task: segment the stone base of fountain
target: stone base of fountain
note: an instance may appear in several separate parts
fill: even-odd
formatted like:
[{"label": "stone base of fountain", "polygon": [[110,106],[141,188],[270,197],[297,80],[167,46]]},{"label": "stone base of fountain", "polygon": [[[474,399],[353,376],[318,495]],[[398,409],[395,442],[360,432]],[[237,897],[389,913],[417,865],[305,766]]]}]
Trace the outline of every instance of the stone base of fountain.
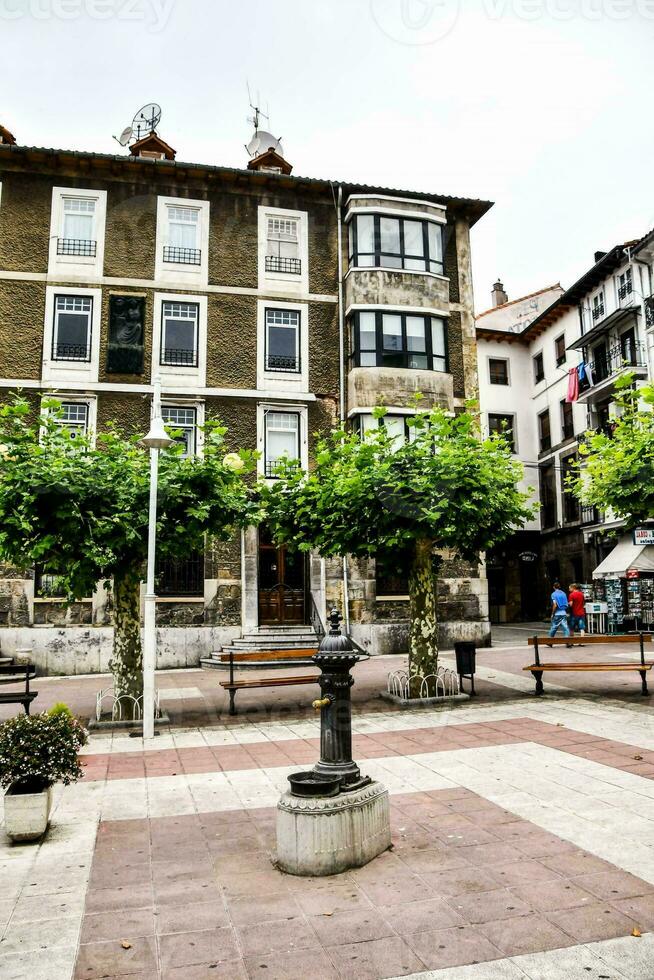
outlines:
[{"label": "stone base of fountain", "polygon": [[324,876],[338,873],[367,864],[391,845],[389,794],[383,785],[374,781],[360,789],[342,792],[335,796],[298,796],[288,792],[282,795],[277,807],[277,867],[288,873],[301,876]]}]

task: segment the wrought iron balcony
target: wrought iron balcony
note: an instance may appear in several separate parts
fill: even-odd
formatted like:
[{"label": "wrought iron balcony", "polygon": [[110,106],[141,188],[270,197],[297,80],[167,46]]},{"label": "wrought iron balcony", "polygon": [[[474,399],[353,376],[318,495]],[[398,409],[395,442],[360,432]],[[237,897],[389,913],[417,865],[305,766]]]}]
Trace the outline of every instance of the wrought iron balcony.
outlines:
[{"label": "wrought iron balcony", "polygon": [[581,506],[581,521],[582,525],[598,524],[602,522],[604,518],[604,514],[597,507],[591,506]]},{"label": "wrought iron balcony", "polygon": [[201,250],[199,249],[170,246],[164,246],[163,253],[163,260],[168,263],[197,265],[201,265]]},{"label": "wrought iron balcony", "polygon": [[633,289],[632,280],[627,280],[618,287],[618,296],[621,301],[627,298],[632,293]]},{"label": "wrought iron balcony", "polygon": [[97,245],[96,241],[90,240],[82,240],[63,238],[57,238],[57,255],[89,257],[96,257]]},{"label": "wrought iron balcony", "polygon": [[265,271],[297,275],[301,275],[301,260],[297,258],[289,258],[270,255],[265,256]]},{"label": "wrought iron balcony", "polygon": [[297,373],[300,369],[300,365],[299,358],[295,355],[288,356],[268,354],[266,357],[266,371],[275,372],[282,372]]},{"label": "wrought iron balcony", "polygon": [[161,364],[172,366],[185,366],[198,367],[197,356],[197,352],[190,349],[182,349],[162,348]]},{"label": "wrought iron balcony", "polygon": [[52,360],[65,361],[90,361],[91,352],[90,346],[83,344],[74,344],[58,342],[53,344],[52,355]]},{"label": "wrought iron balcony", "polygon": [[592,314],[593,320],[597,321],[603,317],[605,312],[604,302],[592,307]]},{"label": "wrought iron balcony", "polygon": [[654,327],[654,296],[649,296],[645,301],[645,324],[647,328]]},{"label": "wrought iron balcony", "polygon": [[620,343],[605,351],[605,356],[597,357],[590,365],[593,378],[593,387],[625,369],[632,368],[646,368],[645,349],[642,344],[631,344],[624,349]]}]

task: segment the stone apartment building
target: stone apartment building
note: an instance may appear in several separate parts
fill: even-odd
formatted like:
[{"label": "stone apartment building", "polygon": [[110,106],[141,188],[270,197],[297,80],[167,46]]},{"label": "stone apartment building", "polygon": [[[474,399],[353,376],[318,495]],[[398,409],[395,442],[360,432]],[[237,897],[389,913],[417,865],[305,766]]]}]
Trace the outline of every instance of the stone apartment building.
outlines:
[{"label": "stone apartment building", "polygon": [[[597,568],[614,549],[622,535],[622,521],[582,506],[564,485],[568,471],[578,456],[579,440],[588,429],[609,431],[617,409],[613,398],[615,381],[629,370],[638,384],[654,377],[654,232],[641,239],[617,245],[606,252],[596,252],[593,265],[567,290],[557,285],[511,302],[504,291],[494,291],[495,306],[476,318],[481,406],[487,432],[504,426],[511,434],[515,453],[525,467],[524,485],[531,490],[539,511],[534,521],[487,557],[490,616],[496,622],[537,619],[547,611],[551,580],[592,584]],[[578,388],[573,401],[567,400],[571,372],[578,374]]]},{"label": "stone apartment building", "polygon": [[[68,429],[98,432],[113,419],[128,432],[147,431],[155,373],[161,380],[164,418],[181,433],[187,453],[202,452],[202,423],[218,417],[228,426],[230,446],[260,450],[259,476],[271,479],[276,459],[285,454],[310,467],[316,435],[342,418],[363,431],[374,423],[371,410],[382,400],[390,408],[385,423],[404,438],[411,397],[421,391],[425,404],[457,409],[478,390],[468,229],[491,207],[488,202],[295,177],[278,141],[260,132],[256,152],[242,169],[179,162],[175,150],[153,131],[118,155],[20,146],[6,129],[0,128],[0,398],[19,388],[37,402],[45,394],[59,398]],[[233,542],[158,568],[159,666],[190,666],[219,645],[260,628],[308,625],[332,600],[342,604],[346,592],[352,633],[375,654],[406,648],[407,588],[400,555],[386,562],[348,561],[304,560],[274,546],[263,529],[251,529]],[[71,607],[57,594],[56,577],[33,569],[4,569],[0,584],[0,643],[4,652],[30,646],[35,660],[50,672],[105,670],[110,647],[111,600],[104,588]],[[488,635],[485,581],[477,569],[465,568],[450,560],[439,588],[444,640]]]}]

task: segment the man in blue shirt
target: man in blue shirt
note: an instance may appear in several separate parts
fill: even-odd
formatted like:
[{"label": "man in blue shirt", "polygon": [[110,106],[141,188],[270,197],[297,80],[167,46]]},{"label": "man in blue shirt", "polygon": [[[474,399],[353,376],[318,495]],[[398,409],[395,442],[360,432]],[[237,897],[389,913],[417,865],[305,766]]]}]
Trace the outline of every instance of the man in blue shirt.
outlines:
[{"label": "man in blue shirt", "polygon": [[568,622],[568,598],[566,593],[562,590],[559,581],[553,583],[553,591],[551,597],[552,604],[551,613],[551,627],[549,633],[549,637],[554,637],[561,626],[564,637],[570,637],[570,632]]}]

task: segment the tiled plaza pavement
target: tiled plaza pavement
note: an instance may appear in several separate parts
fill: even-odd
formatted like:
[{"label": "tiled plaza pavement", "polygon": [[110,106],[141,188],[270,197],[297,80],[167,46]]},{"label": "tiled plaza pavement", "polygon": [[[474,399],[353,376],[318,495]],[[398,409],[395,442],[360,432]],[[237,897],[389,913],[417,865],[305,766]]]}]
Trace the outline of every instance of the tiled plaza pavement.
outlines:
[{"label": "tiled plaza pavement", "polygon": [[[123,734],[93,736],[85,752],[85,778],[75,786],[57,789],[51,828],[41,845],[12,846],[0,834],[0,980],[231,978],[378,978],[431,976],[445,980],[654,979],[654,731],[648,699],[639,698],[635,682],[605,698],[581,696],[567,685],[570,674],[556,677],[561,690],[541,700],[531,697],[531,678],[520,670],[527,652],[506,650],[480,665],[480,700],[433,711],[394,711],[372,697],[380,665],[357,667],[354,751],[364,771],[381,780],[392,794],[393,849],[366,867],[329,879],[306,880],[282,875],[273,865],[275,804],[289,772],[317,760],[318,718],[296,710],[303,694],[291,689],[275,712],[264,712],[265,690],[235,721],[223,717],[220,704],[206,709],[206,674],[183,672],[158,677],[170,707],[183,717],[188,701],[200,699],[211,725],[175,727],[146,745]],[[87,698],[87,679],[38,682],[54,701],[66,690],[73,705]]]}]

